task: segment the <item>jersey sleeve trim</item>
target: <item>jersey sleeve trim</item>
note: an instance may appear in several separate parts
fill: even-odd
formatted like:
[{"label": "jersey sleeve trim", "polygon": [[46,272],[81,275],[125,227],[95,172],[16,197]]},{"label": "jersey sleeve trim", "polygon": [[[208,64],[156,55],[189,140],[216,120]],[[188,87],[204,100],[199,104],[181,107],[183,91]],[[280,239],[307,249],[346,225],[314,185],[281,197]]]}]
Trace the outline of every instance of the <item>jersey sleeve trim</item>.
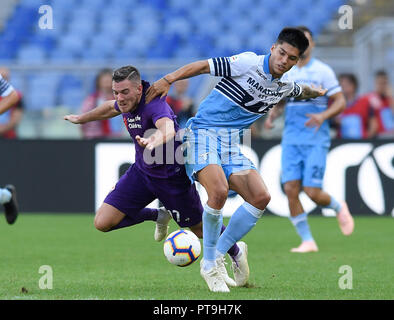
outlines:
[{"label": "jersey sleeve trim", "polygon": [[227,57],[217,57],[219,58],[214,58],[208,59],[208,61],[210,68],[210,74],[214,76],[229,77],[231,76],[231,71],[229,58]]},{"label": "jersey sleeve trim", "polygon": [[341,85],[337,85],[328,89],[326,94],[327,96],[331,96],[337,93],[342,91],[341,87],[339,86]]},{"label": "jersey sleeve trim", "polygon": [[302,93],[302,87],[295,82],[294,81],[294,85],[292,90],[288,96],[290,98],[292,98],[300,96]]},{"label": "jersey sleeve trim", "polygon": [[8,96],[14,89],[7,81],[1,78],[0,81],[0,96],[3,97]]}]

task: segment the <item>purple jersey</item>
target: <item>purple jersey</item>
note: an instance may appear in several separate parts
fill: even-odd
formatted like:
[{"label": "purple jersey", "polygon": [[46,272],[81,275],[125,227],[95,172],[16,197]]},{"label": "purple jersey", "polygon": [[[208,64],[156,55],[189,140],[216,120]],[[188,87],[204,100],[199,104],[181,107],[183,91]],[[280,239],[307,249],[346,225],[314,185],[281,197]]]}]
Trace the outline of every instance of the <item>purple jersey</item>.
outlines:
[{"label": "purple jersey", "polygon": [[[171,108],[164,99],[157,97],[147,104],[145,102],[145,97],[146,91],[150,86],[148,82],[142,80],[143,90],[142,97],[136,109],[131,112],[126,113],[122,113],[124,122],[129,133],[135,144],[136,154],[135,163],[142,172],[156,178],[167,178],[177,174],[181,173],[184,169],[182,164],[177,164],[175,160],[175,149],[181,145],[181,141],[169,141],[167,147],[171,147],[171,156],[167,160],[166,149],[166,144],[159,146],[151,152],[139,145],[135,138],[138,135],[144,137],[145,132],[150,129],[157,129],[155,125],[156,121],[162,118],[166,117],[173,120],[175,131],[178,132],[179,127],[176,121],[176,117]],[[114,106],[117,111],[121,112],[116,101]],[[149,163],[144,160],[144,153],[148,153],[145,156]],[[151,163],[153,158],[157,160]]]}]

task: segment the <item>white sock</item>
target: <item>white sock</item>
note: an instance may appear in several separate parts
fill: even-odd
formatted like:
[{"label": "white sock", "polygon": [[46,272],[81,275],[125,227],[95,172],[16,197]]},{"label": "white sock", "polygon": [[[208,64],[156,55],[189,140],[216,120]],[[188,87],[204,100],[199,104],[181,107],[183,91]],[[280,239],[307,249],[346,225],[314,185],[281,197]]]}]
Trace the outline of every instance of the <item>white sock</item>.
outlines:
[{"label": "white sock", "polygon": [[11,192],[7,189],[3,188],[2,190],[0,187],[0,204],[4,204],[10,201],[12,197],[12,196]]},{"label": "white sock", "polygon": [[202,266],[204,271],[207,271],[211,269],[216,266],[216,262],[215,261],[207,260],[204,259],[203,262]]}]

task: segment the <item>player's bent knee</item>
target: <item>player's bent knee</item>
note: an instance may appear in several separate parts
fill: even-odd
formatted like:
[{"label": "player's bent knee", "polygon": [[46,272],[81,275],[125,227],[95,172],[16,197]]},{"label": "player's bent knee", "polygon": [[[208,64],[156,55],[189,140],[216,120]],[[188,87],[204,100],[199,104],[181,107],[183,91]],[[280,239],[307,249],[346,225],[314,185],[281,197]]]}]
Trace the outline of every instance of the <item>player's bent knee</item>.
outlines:
[{"label": "player's bent knee", "polygon": [[297,198],[299,195],[300,190],[299,189],[299,185],[294,183],[289,182],[284,184],[284,191],[286,195],[289,199]]},{"label": "player's bent knee", "polygon": [[94,220],[94,225],[96,229],[100,231],[105,232],[109,231],[111,227],[106,223],[103,219],[96,215],[96,218]]},{"label": "player's bent knee", "polygon": [[208,193],[208,203],[209,201],[211,207],[222,208],[224,205],[227,199],[228,193],[228,187],[221,187],[219,186],[215,189]]},{"label": "player's bent knee", "polygon": [[317,188],[310,188],[306,187],[305,186],[304,191],[308,196],[311,200],[315,202],[319,200],[321,190]]},{"label": "player's bent knee", "polygon": [[269,192],[265,191],[263,192],[261,192],[253,198],[253,200],[251,204],[255,207],[261,210],[264,210],[267,206],[269,203],[271,199],[271,196]]}]

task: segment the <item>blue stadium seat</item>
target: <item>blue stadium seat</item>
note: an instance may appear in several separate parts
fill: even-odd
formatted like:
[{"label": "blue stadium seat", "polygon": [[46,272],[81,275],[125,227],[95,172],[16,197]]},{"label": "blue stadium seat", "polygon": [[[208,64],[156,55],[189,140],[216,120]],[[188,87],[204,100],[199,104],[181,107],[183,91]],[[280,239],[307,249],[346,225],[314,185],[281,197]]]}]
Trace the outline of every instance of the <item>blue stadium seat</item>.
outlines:
[{"label": "blue stadium seat", "polygon": [[181,37],[185,39],[189,37],[192,32],[192,30],[190,22],[186,18],[182,17],[176,17],[174,18],[169,20],[165,26],[164,31],[164,33],[168,34],[181,36]]},{"label": "blue stadium seat", "polygon": [[175,51],[174,58],[186,60],[192,60],[197,59],[202,56],[201,52],[194,45],[190,44],[188,45],[186,45],[182,46]]},{"label": "blue stadium seat", "polygon": [[35,76],[29,80],[28,85],[28,90],[25,94],[26,98],[26,107],[31,110],[40,110],[46,107],[50,107],[55,106],[56,102],[56,92],[59,81],[59,75],[50,73],[46,73]]},{"label": "blue stadium seat", "polygon": [[46,55],[45,50],[40,47],[31,45],[24,45],[19,51],[17,57],[18,63],[27,65],[38,64],[44,64],[46,60]]},{"label": "blue stadium seat", "polygon": [[84,64],[90,64],[105,63],[108,59],[110,56],[110,52],[106,52],[102,50],[98,50],[94,48],[90,48],[83,50],[83,51],[80,56],[81,58],[81,62]]},{"label": "blue stadium seat", "polygon": [[77,60],[77,58],[76,54],[70,51],[62,49],[63,48],[56,48],[50,52],[49,63],[59,65],[70,64],[75,64]]},{"label": "blue stadium seat", "polygon": [[85,38],[91,37],[95,34],[97,30],[96,23],[92,20],[84,20],[74,19],[72,20],[71,20],[68,26],[68,33],[70,34],[74,34],[75,36],[79,36]]},{"label": "blue stadium seat", "polygon": [[79,109],[84,98],[84,94],[82,88],[83,87],[73,87],[69,88],[64,88],[64,89],[60,91],[59,96],[59,102],[58,100],[59,105],[67,106],[71,109],[75,110]]},{"label": "blue stadium seat", "polygon": [[[134,34],[124,39],[123,40],[123,44],[120,46],[114,51],[121,51],[125,53],[115,53],[115,56],[119,57],[123,57],[128,55],[131,57],[144,57],[148,52],[152,46],[153,42],[150,38],[145,41],[143,35],[139,34]],[[162,45],[159,41],[156,45]]]},{"label": "blue stadium seat", "polygon": [[239,53],[243,51],[242,48],[242,39],[238,36],[234,34],[230,33],[227,33],[218,38],[216,42],[215,47],[221,50],[231,52],[233,53],[231,55]]},{"label": "blue stadium seat", "polygon": [[87,46],[87,41],[82,38],[76,34],[67,34],[60,38],[58,44],[58,48],[72,53],[77,54],[81,53]]},{"label": "blue stadium seat", "polygon": [[82,80],[77,76],[73,74],[65,74],[61,77],[60,82],[60,84],[62,88],[68,87],[66,88],[72,88],[81,87],[82,85]]},{"label": "blue stadium seat", "polygon": [[35,33],[30,39],[29,42],[32,45],[34,45],[44,49],[47,52],[51,51],[55,46],[55,40],[52,36],[40,34]]}]

